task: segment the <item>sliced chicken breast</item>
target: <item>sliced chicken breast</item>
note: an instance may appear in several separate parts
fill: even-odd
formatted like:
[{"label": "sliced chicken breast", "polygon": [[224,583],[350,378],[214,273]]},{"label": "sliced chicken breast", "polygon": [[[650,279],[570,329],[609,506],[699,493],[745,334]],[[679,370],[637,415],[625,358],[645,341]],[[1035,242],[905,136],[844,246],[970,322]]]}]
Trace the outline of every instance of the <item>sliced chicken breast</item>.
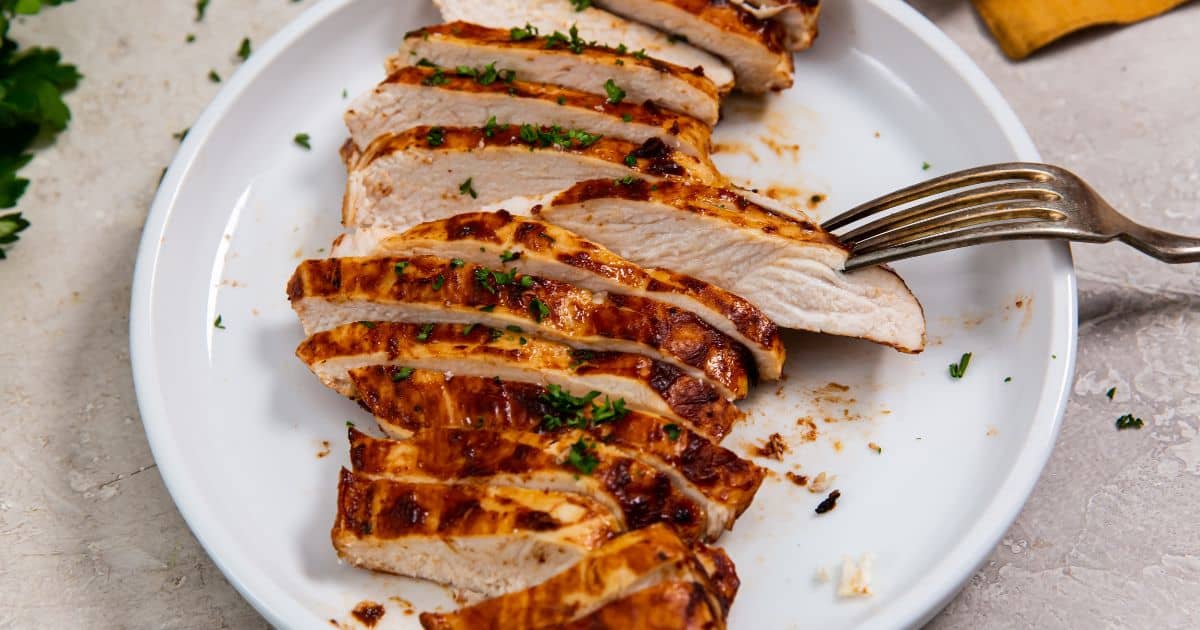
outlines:
[{"label": "sliced chicken breast", "polygon": [[492,596],[517,591],[542,582],[585,558],[586,554],[623,530],[609,509],[579,494],[520,488],[456,484],[417,484],[360,475],[342,468],[338,492],[338,513],[330,536],[340,558],[354,566],[442,583]]},{"label": "sliced chicken breast", "polygon": [[330,388],[352,398],[357,394],[347,371],[355,368],[376,365],[407,367],[464,375],[558,386],[577,397],[599,390],[615,399],[623,398],[629,408],[668,417],[707,437],[719,442],[744,415],[712,386],[688,376],[674,366],[635,354],[575,350],[564,344],[531,337],[523,345],[516,334],[475,326],[361,322],[310,335],[297,349],[297,356]]},{"label": "sliced chicken breast", "polygon": [[708,605],[718,608],[716,590],[695,553],[667,526],[657,525],[619,536],[590,554],[579,563],[534,587],[481,602],[472,606],[448,613],[421,613],[420,620],[425,630],[532,630],[559,627],[592,614],[608,605],[645,589],[676,581],[700,583],[709,597]]},{"label": "sliced chicken breast", "polygon": [[743,92],[758,94],[792,87],[793,57],[786,45],[787,35],[781,23],[759,19],[735,3],[709,0],[594,0],[598,6],[633,20],[640,21],[685,38],[687,42],[720,56],[732,67],[736,78],[736,87]]},{"label": "sliced chicken breast", "polygon": [[384,134],[373,141],[361,155],[348,154],[348,182],[343,204],[343,223],[348,227],[373,227],[399,231],[425,221],[441,219],[515,197],[545,195],[568,187],[576,182],[594,178],[618,180],[638,176],[657,181],[671,179],[718,184],[724,179],[710,166],[685,153],[674,151],[656,137],[639,145],[629,141],[592,135],[585,131],[527,125],[498,125],[490,127],[417,127],[400,134]]},{"label": "sliced chicken breast", "polygon": [[555,31],[568,36],[571,29],[576,29],[575,43],[580,44],[597,44],[614,48],[624,45],[629,52],[643,50],[651,57],[686,68],[698,68],[702,75],[710,78],[722,93],[727,92],[734,86],[734,75],[729,66],[716,56],[673,38],[669,34],[593,7],[577,11],[570,2],[559,0],[435,0],[446,22],[465,21],[489,27],[505,29],[531,26],[538,29],[545,36],[551,36]]},{"label": "sliced chicken breast", "polygon": [[496,70],[493,64],[491,70],[466,66],[447,70],[425,67],[402,67],[374,89],[351,104],[344,117],[353,142],[363,148],[383,133],[399,133],[418,126],[471,127],[493,120],[498,124],[527,123],[571,129],[584,129],[593,134],[627,140],[640,144],[652,138],[658,139],[673,150],[680,151],[707,163],[711,128],[695,118],[663,109],[652,102],[641,104],[626,100],[616,103],[607,97],[558,86],[503,78],[509,70]]},{"label": "sliced chicken breast", "polygon": [[789,50],[800,51],[810,48],[818,34],[818,22],[821,5],[820,0],[730,0],[730,2],[737,5],[755,17],[762,20],[773,20],[781,24],[786,35],[786,45]]},{"label": "sliced chicken breast", "polygon": [[650,299],[620,294],[597,293],[562,282],[518,273],[519,254],[513,253],[493,259],[487,267],[434,256],[315,259],[301,262],[288,285],[289,298],[308,334],[359,321],[479,324],[516,333],[522,340],[528,334],[565,343],[577,349],[639,353],[674,365],[694,378],[706,380],[730,399],[744,399],[755,376],[753,361],[745,347],[688,311]]},{"label": "sliced chicken breast", "polygon": [[374,415],[381,428],[391,436],[402,440],[421,430],[433,428],[481,428],[535,432],[552,435],[565,431],[586,430],[593,440],[615,447],[671,478],[675,486],[688,489],[713,517],[730,524],[749,507],[766,471],[668,418],[624,409],[622,400],[613,401],[595,390],[582,397],[574,397],[556,388],[549,389],[535,384],[466,376],[450,376],[437,372],[416,369],[403,378],[397,368],[373,366],[349,371],[361,404]]},{"label": "sliced chicken breast", "polygon": [[586,616],[556,627],[562,630],[628,630],[634,628],[641,630],[722,630],[726,628],[724,616],[711,605],[711,596],[702,583],[685,581],[670,581],[646,588],[608,604]]},{"label": "sliced chicken breast", "polygon": [[431,255],[458,259],[477,264],[490,264],[506,252],[520,252],[520,268],[533,276],[564,281],[595,292],[610,292],[647,298],[691,311],[710,325],[744,345],[755,359],[760,379],[775,380],[780,376],[785,358],[785,350],[775,323],[747,300],[696,278],[661,269],[646,269],[621,258],[606,248],[561,228],[539,221],[501,211],[493,213],[469,213],[419,225],[399,235],[389,235],[360,244],[364,250],[360,255]]},{"label": "sliced chicken breast", "polygon": [[687,492],[673,485],[670,478],[628,456],[620,449],[591,439],[582,432],[547,435],[525,432],[482,429],[426,429],[405,440],[380,440],[351,429],[351,457],[356,473],[415,483],[483,484],[582,494],[610,509],[625,529],[640,529],[656,523],[668,523],[686,541],[715,540],[728,526],[706,513],[703,505]]},{"label": "sliced chicken breast", "polygon": [[750,199],[748,193],[722,188],[642,182],[617,187],[602,179],[577,185],[559,195],[550,206],[539,209],[538,216],[610,247],[620,255],[635,262],[660,265],[695,276],[750,299],[780,326],[872,340],[908,352],[919,352],[924,348],[925,326],[922,308],[903,281],[886,266],[847,273],[842,271],[849,252],[812,220],[793,210],[790,217]]}]

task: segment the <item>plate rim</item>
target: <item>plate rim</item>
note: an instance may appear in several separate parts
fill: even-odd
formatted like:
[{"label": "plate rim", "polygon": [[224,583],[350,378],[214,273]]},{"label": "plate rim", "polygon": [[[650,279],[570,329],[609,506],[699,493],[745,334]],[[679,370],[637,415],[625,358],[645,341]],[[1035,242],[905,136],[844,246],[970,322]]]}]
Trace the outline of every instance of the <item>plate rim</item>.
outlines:
[{"label": "plate rim", "polygon": [[[284,51],[311,28],[357,0],[324,0],[309,8],[279,30],[231,77],[199,116],[173,159],[153,200],[144,225],[134,268],[129,317],[130,353],[133,382],[144,431],[165,487],[193,535],[230,584],[274,627],[293,627],[304,624],[309,617],[296,615],[298,608],[277,605],[292,598],[273,584],[248,584],[250,567],[241,558],[219,553],[225,534],[196,497],[193,479],[178,465],[158,374],[155,370],[152,322],[154,289],[163,235],[175,209],[177,198],[198,153],[216,124],[247,87]],[[1051,312],[1051,347],[1062,347],[1063,361],[1050,360],[1033,423],[1012,470],[965,536],[959,539],[921,584],[908,589],[888,606],[893,610],[888,619],[870,618],[863,627],[912,627],[921,625],[940,612],[990,554],[1026,504],[1055,446],[1067,404],[1076,360],[1078,296],[1072,256],[1067,243],[1046,242],[1051,252],[1052,285],[1055,302],[1063,301],[1065,307]],[[970,88],[998,125],[1019,160],[1040,161],[1040,154],[1013,109],[993,83],[964,51],[933,23],[902,0],[868,0],[876,7],[931,48]]]}]

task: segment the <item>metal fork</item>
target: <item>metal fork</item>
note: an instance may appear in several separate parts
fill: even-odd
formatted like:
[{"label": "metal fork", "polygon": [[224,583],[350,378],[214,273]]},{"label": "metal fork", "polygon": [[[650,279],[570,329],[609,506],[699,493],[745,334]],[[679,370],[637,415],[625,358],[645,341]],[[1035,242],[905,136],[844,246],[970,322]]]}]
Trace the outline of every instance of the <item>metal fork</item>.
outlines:
[{"label": "metal fork", "polygon": [[[1118,239],[1153,257],[1168,263],[1200,262],[1200,238],[1191,238],[1139,225],[1119,213],[1078,176],[1062,168],[1038,163],[1004,163],[958,171],[896,191],[858,206],[824,222],[822,227],[832,232],[870,217],[874,220],[836,236],[852,250],[845,269],[850,270],[981,243],[1015,239],[1050,238],[1097,243]],[[912,204],[888,215],[886,211]]]}]

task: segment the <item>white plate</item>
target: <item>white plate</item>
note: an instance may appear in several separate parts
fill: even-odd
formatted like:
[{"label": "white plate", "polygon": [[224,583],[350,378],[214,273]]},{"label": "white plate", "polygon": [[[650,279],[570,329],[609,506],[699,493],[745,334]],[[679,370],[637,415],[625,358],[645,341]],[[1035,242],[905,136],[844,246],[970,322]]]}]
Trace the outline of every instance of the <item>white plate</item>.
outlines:
[{"label": "white plate", "polygon": [[[302,334],[285,298],[284,283],[301,257],[319,256],[336,232],[344,173],[335,152],[345,135],[340,119],[343,88],[354,96],[382,77],[381,62],[408,29],[437,20],[425,3],[390,0],[325,0],[278,34],[237,72],[189,133],[161,188],[147,222],[136,271],[131,314],[132,359],[142,418],[162,476],[191,528],[231,582],[267,619],[278,626],[326,628],[364,598],[386,604],[382,626],[414,627],[417,621],[388,596],[403,597],[422,609],[453,605],[443,588],[361,571],[339,564],[329,542],[338,467],[346,463],[344,421],[371,422],[356,406],[319,385],[292,353]],[[794,448],[776,471],[831,472],[843,496],[836,511],[817,517],[812,510],[820,498],[780,478],[768,479],[753,506],[722,543],[736,561],[743,584],[731,617],[732,628],[901,627],[921,623],[943,605],[996,544],[1033,487],[1057,433],[1074,359],[1076,306],[1071,262],[1065,245],[1032,242],[996,245],[934,256],[897,265],[927,309],[931,344],[915,358],[862,342],[797,334],[789,337],[789,380],[765,386],[748,403],[753,421],[726,441],[735,450],[779,430]],[[943,34],[899,0],[828,3],[816,49],[797,57],[796,88],[769,98],[756,114],[753,101],[739,101],[718,131],[718,140],[752,144],[759,161],[737,152],[718,155],[722,168],[761,187],[782,186],[830,196],[820,209],[829,213],[932,174],[987,162],[1039,157],[1020,124],[987,79]],[[836,581],[841,558],[875,553],[874,597],[846,601],[813,576],[824,566]],[[965,379],[950,380],[946,365],[968,350],[975,354]],[[822,436],[803,443],[795,420],[812,414]],[[831,381],[851,386],[838,400],[822,400],[812,391]],[[776,154],[755,140],[764,135],[799,147]],[[313,150],[306,153],[291,142],[297,132],[311,133]],[[846,410],[862,419],[827,424]],[[323,440],[332,452],[320,459]],[[219,314],[226,329],[212,327]]]}]

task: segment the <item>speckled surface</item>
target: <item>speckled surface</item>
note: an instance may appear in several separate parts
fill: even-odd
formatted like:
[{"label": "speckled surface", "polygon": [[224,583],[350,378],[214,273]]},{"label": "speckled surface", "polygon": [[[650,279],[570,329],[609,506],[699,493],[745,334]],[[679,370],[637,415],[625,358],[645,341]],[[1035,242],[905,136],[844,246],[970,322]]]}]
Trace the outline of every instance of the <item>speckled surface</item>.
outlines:
[{"label": "speckled surface", "polygon": [[[177,146],[170,135],[188,126],[219,87],[206,78],[210,68],[227,77],[236,69],[235,51],[243,35],[261,43],[308,4],[276,0],[212,1],[205,23],[194,23],[191,2],[85,1],[45,13],[14,29],[19,39],[58,46],[88,77],[69,99],[75,118],[68,133],[39,154],[26,173],[35,182],[19,207],[35,224],[0,267],[0,556],[0,627],[182,628],[259,627],[266,625],[226,582],[184,525],[154,468],[137,413],[128,364],[127,310],[136,243],[160,173]],[[1081,340],[1076,382],[1058,446],[1031,500],[984,567],[932,625],[936,627],[1199,627],[1200,612],[1200,267],[1160,265],[1125,247],[1075,247],[1081,290]],[[1167,229],[1200,235],[1200,38],[1200,3],[1137,26],[1079,35],[1016,65],[1004,60],[964,0],[921,0],[913,2],[966,49],[1011,101],[1048,161],[1072,167],[1133,218]],[[1112,421],[1128,411],[1146,419],[1145,430],[1116,432]],[[1114,385],[1114,401],[1103,396]]]}]

